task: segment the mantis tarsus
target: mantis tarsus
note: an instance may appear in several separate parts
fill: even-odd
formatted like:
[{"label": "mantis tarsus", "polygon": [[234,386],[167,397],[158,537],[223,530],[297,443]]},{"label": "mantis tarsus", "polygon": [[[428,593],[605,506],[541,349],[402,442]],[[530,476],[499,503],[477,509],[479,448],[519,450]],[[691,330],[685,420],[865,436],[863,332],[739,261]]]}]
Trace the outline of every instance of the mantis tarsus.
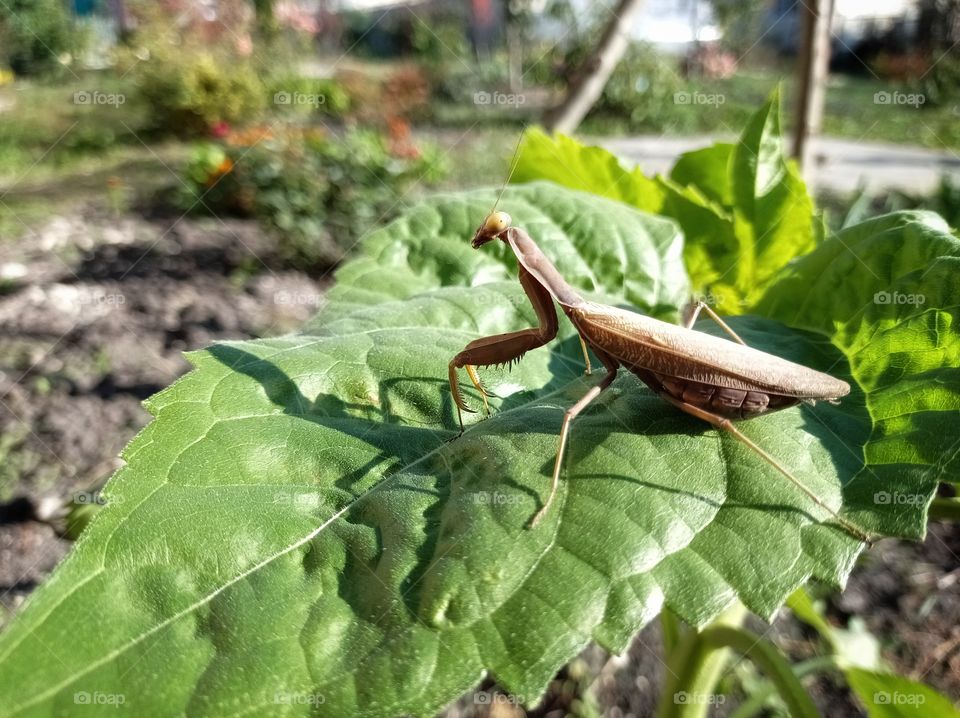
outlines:
[{"label": "mantis tarsus", "polygon": [[[530,523],[533,527],[547,514],[556,494],[571,422],[614,381],[620,366],[634,373],[655,393],[679,409],[733,435],[781,473],[818,506],[831,514],[840,526],[860,540],[872,544],[873,538],[865,531],[839,515],[775,459],[736,428],[731,420],[744,419],[816,400],[836,402],[851,391],[847,382],[750,347],[707,305],[699,301],[683,327],[625,310],[585,300],[570,286],[525,230],[511,226],[510,215],[496,210],[488,215],[471,240],[475,249],[497,238],[509,246],[518,259],[520,282],[538,317],[538,327],[481,338],[471,342],[449,362],[449,383],[463,434],[462,411],[473,412],[464,401],[459,388],[458,369],[463,367],[487,406],[487,395],[475,367],[507,363],[520,359],[524,353],[554,340],[559,328],[554,300],[577,329],[590,374],[588,346],[608,370],[601,380],[564,413],[549,495]],[[731,337],[730,341],[691,329],[700,311],[705,311]]]}]

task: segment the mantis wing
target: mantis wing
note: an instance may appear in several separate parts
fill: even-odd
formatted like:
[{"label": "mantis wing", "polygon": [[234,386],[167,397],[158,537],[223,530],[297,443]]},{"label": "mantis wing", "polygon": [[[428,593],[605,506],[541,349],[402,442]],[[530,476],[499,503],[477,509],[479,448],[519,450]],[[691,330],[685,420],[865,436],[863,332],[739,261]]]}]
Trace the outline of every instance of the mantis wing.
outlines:
[{"label": "mantis wing", "polygon": [[637,366],[662,376],[673,377],[723,387],[808,399],[834,399],[849,394],[850,388],[847,383],[825,374],[759,350],[701,332],[660,321],[634,312],[591,302],[586,302],[568,310],[569,317],[589,342],[614,357],[626,367]]}]

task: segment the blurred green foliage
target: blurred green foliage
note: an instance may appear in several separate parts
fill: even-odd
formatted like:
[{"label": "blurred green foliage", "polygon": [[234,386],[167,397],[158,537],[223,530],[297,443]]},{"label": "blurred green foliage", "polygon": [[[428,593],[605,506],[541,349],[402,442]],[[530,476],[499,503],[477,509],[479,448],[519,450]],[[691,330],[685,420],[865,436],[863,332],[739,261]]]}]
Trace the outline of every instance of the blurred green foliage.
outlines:
[{"label": "blurred green foliage", "polygon": [[832,211],[828,216],[835,226],[839,220],[838,228],[851,226],[872,217],[897,211],[920,209],[934,211],[943,217],[955,232],[960,225],[960,182],[948,174],[944,174],[933,191],[926,194],[897,191],[881,192],[862,190],[851,198],[827,196],[827,200]]},{"label": "blurred green foliage", "polygon": [[[947,51],[932,65],[928,74],[924,75],[921,86],[927,103],[935,105],[947,105],[960,100],[960,57]],[[952,110],[956,113],[956,107]]]},{"label": "blurred green foliage", "polygon": [[219,123],[253,122],[267,105],[267,92],[251,64],[236,58],[218,57],[208,52],[156,47],[152,50],[148,59],[136,65],[134,72],[138,90],[149,106],[154,126],[177,134],[203,134]]},{"label": "blurred green foliage", "polygon": [[6,0],[0,4],[0,67],[6,65],[18,76],[44,76],[57,74],[62,68],[62,60],[69,60],[69,55],[78,49],[82,35],[73,25],[65,3],[60,0]]},{"label": "blurred green foliage", "polygon": [[668,125],[676,112],[674,97],[684,89],[684,82],[674,67],[674,63],[648,44],[632,43],[608,81],[598,102],[591,111],[595,117],[613,117],[625,122],[630,129],[656,129]]},{"label": "blurred green foliage", "polygon": [[314,113],[334,117],[340,117],[350,109],[351,99],[341,83],[335,79],[303,77],[292,74],[286,74],[269,79],[267,94],[276,110],[291,114],[308,115]]}]

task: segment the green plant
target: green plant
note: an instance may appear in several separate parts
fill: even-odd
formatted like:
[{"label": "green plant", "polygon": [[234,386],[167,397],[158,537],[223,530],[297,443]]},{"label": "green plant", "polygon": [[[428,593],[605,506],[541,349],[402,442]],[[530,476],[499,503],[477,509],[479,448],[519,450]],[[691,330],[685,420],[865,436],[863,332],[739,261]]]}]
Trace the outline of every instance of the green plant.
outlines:
[{"label": "green plant", "polygon": [[597,147],[585,147],[563,136],[550,137],[536,130],[527,133],[513,178],[516,183],[546,178],[569,187],[624,201],[643,210],[663,214],[677,221],[685,233],[684,257],[694,291],[728,314],[744,313],[753,307],[788,260],[812,250],[822,233],[822,222],[814,215],[813,205],[796,168],[780,151],[779,93],[775,92],[759,112],[749,120],[737,144],[720,143],[681,156],[668,177],[646,178],[638,168],[627,172],[613,155]]},{"label": "green plant", "polygon": [[838,218],[844,227],[861,222],[869,217],[906,209],[921,209],[933,211],[941,215],[955,231],[960,225],[960,186],[950,175],[944,174],[933,192],[926,194],[909,193],[900,191],[884,193],[862,189],[850,198],[829,197],[840,203]]},{"label": "green plant", "polygon": [[438,20],[431,18],[428,23],[416,17],[412,25],[411,45],[418,60],[431,67],[438,67],[455,63],[459,59],[465,60],[471,57],[471,52],[464,29],[463,18],[455,17],[442,18]]},{"label": "green plant", "polygon": [[15,74],[24,76],[53,74],[59,71],[62,61],[69,60],[69,55],[79,49],[78,30],[74,28],[65,3],[60,0],[9,0],[0,5],[0,67],[7,65]]},{"label": "green plant", "polygon": [[244,29],[243,13],[238,4],[225,4],[219,10],[219,22],[212,24],[192,21],[189,13],[178,16],[164,3],[147,4],[139,3],[136,12],[140,19],[138,31],[117,51],[117,68],[123,75],[133,78],[140,97],[147,104],[154,130],[188,136],[208,133],[225,125],[253,123],[272,98],[260,77],[266,73],[255,65],[255,58],[241,40]]},{"label": "green plant", "polygon": [[684,87],[682,80],[672,65],[673,61],[650,46],[642,43],[632,43],[612,74],[591,114],[595,117],[607,116],[626,121],[629,130],[658,130],[669,124],[672,118],[676,116],[675,97]]},{"label": "green plant", "polygon": [[[696,129],[686,116],[688,108],[677,104],[676,97],[683,91],[688,93],[694,89],[685,82],[678,72],[678,60],[674,57],[664,54],[648,43],[632,42],[607,82],[598,101],[594,104],[587,118],[587,126],[605,131],[612,128],[621,131],[661,131],[679,128],[688,131]],[[584,71],[583,66],[596,44],[600,27],[584,32],[573,32],[566,40],[566,47],[560,56],[556,47],[534,53],[531,59],[536,61],[526,72],[525,76],[531,79],[539,77],[544,82],[556,81],[558,77],[567,85],[573,81],[577,73]],[[698,112],[703,115],[703,107],[697,107]]]},{"label": "green plant", "polygon": [[268,94],[276,111],[306,114],[314,112],[333,117],[341,117],[350,109],[350,98],[340,82],[334,79],[311,78],[294,75],[277,77],[270,80]]},{"label": "green plant", "polygon": [[439,157],[430,145],[416,146],[402,138],[391,139],[375,131],[355,130],[338,137],[316,131],[291,129],[281,133],[243,133],[228,137],[225,144],[205,143],[195,148],[184,177],[187,187],[182,200],[185,209],[245,214],[258,217],[277,237],[279,252],[286,261],[306,268],[325,266],[338,261],[366,230],[391,212],[400,203],[404,192],[417,181],[436,182],[444,172]]},{"label": "green plant", "polygon": [[802,683],[815,675],[826,673],[842,676],[868,715],[889,718],[933,716],[959,718],[960,713],[949,700],[925,684],[897,675],[880,659],[877,641],[858,625],[849,630],[833,628],[822,616],[805,590],[800,588],[786,602],[797,618],[815,629],[827,649],[814,658],[792,665],[774,643],[742,626],[746,612],[737,604],[704,629],[697,630],[685,625],[668,611],[662,612],[661,622],[667,636],[667,659],[670,670],[657,711],[657,718],[697,718],[707,715],[709,707],[726,702],[717,680],[735,657],[748,661],[763,672],[748,696],[731,714],[737,718],[750,718],[757,715],[788,715],[797,718],[816,718],[819,714]]},{"label": "green plant", "polygon": [[[448,358],[474,338],[534,323],[506,246],[473,251],[467,240],[498,194],[487,190],[439,196],[420,203],[362,241],[359,253],[339,269],[323,310],[297,334],[280,338],[218,344],[189,356],[195,370],[147,403],[155,419],[124,452],[126,464],[103,490],[105,504],[70,555],[0,637],[0,699],[10,715],[67,712],[78,694],[120,700],[137,714],[430,715],[491,671],[502,688],[532,706],[558,668],[592,639],[618,654],[640,628],[661,614],[677,665],[678,690],[712,685],[714,647],[735,648],[763,665],[801,716],[810,708],[782,659],[737,626],[744,607],[768,618],[808,578],[842,586],[862,548],[735,441],[705,428],[643,391],[633,376],[622,376],[600,409],[580,418],[558,504],[537,531],[524,528],[543,496],[562,412],[586,387],[577,339],[567,324],[551,351],[531,352],[502,383],[489,376],[495,413],[458,439],[445,384]],[[795,258],[788,252],[748,317],[733,317],[730,324],[753,345],[850,380],[854,392],[838,406],[798,407],[750,423],[744,430],[793,468],[833,505],[880,535],[918,537],[925,531],[927,508],[941,479],[956,480],[952,440],[960,431],[957,309],[959,242],[933,214],[909,212],[881,217],[845,230]],[[529,229],[572,284],[590,296],[674,319],[691,294],[681,232],[675,222],[596,195],[539,182],[507,189],[501,200],[518,224]],[[751,170],[754,193],[734,192],[733,207],[758,221],[757,205],[780,183],[790,183],[777,143],[768,139]],[[575,168],[615,175],[640,199],[651,180],[619,170],[597,150],[581,147]],[[880,291],[924,296],[924,304],[876,301]],[[702,704],[670,704],[661,715],[701,715]],[[747,231],[737,236],[753,258],[765,239]],[[877,500],[877,490],[914,498],[906,502]],[[754,127],[768,127],[766,108]],[[545,173],[560,174],[561,157]]]}]

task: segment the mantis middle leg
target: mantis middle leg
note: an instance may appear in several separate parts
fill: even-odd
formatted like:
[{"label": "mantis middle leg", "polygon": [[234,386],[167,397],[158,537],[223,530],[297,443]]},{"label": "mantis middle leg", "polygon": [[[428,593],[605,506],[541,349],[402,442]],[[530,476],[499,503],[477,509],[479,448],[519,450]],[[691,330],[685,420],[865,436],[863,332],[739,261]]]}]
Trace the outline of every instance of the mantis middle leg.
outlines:
[{"label": "mantis middle leg", "polygon": [[617,361],[605,353],[599,353],[599,357],[607,369],[607,373],[599,383],[593,387],[579,400],[565,412],[560,434],[558,448],[553,471],[550,492],[544,504],[531,521],[531,527],[535,526],[546,514],[550,507],[557,492],[562,462],[572,421],[594,400],[598,397],[603,390],[610,386],[616,377],[619,366]]}]

